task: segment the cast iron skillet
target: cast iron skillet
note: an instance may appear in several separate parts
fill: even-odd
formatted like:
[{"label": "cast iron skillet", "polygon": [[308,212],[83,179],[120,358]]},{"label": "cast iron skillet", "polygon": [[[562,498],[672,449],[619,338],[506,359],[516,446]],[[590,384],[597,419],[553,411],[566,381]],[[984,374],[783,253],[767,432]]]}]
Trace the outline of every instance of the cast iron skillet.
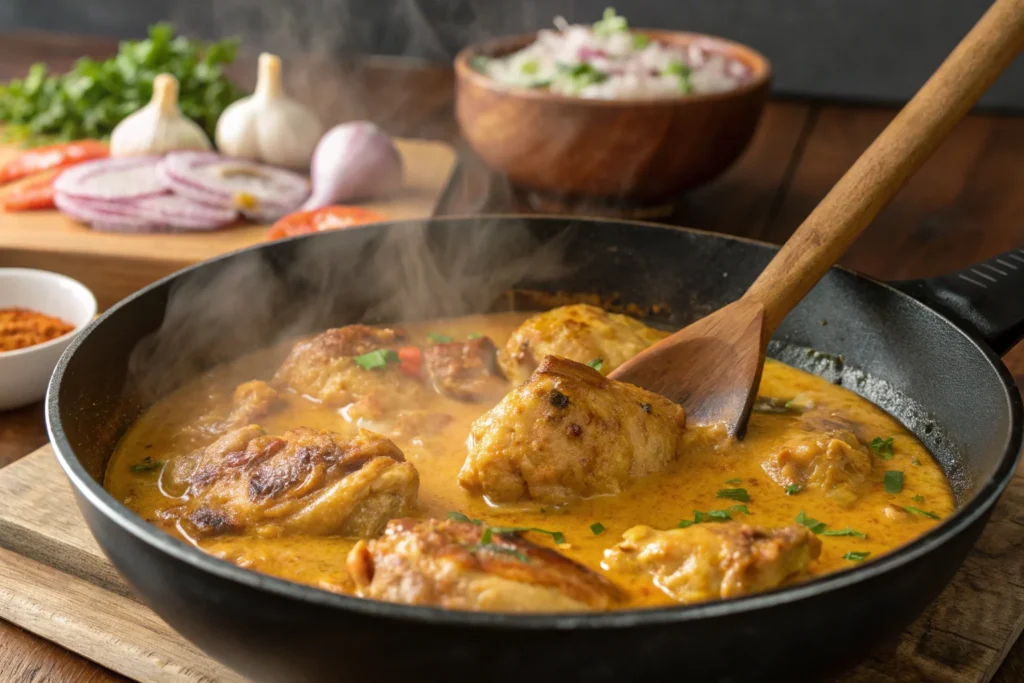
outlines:
[{"label": "cast iron skillet", "polygon": [[87,328],[65,353],[52,377],[46,405],[50,436],[90,529],[109,558],[143,601],[180,632],[214,657],[255,681],[415,680],[562,681],[644,680],[669,674],[697,681],[808,680],[847,666],[902,630],[945,586],[976,540],[1018,462],[1022,430],[1020,394],[999,358],[1024,332],[1024,249],[1009,253],[961,274],[890,286],[834,268],[778,329],[770,354],[820,374],[873,400],[903,422],[930,448],[949,476],[961,505],[957,513],[914,542],[877,560],[788,589],[736,600],[659,610],[543,616],[464,613],[364,601],[260,575],[203,554],[152,527],[104,492],[99,481],[113,446],[145,404],[199,368],[291,334],[362,320],[379,321],[486,310],[508,286],[546,291],[593,292],[643,307],[662,304],[660,323],[677,327],[738,297],[771,258],[773,247],[728,237],[640,223],[537,217],[498,217],[394,223],[326,233],[253,247],[183,270],[124,299]]}]

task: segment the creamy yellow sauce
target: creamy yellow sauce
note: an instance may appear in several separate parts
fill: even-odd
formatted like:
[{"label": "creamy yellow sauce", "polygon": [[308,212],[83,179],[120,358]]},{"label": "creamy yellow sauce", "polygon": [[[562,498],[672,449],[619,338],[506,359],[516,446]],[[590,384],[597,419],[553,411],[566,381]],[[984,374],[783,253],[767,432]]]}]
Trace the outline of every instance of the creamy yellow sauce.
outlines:
[{"label": "creamy yellow sauce", "polygon": [[[453,510],[496,525],[536,527],[563,532],[566,542],[558,550],[623,586],[633,597],[624,607],[665,604],[672,601],[643,577],[632,577],[600,568],[604,550],[614,545],[627,528],[640,524],[667,530],[700,511],[723,510],[738,502],[717,497],[720,489],[743,488],[749,493],[748,514],[731,513],[739,521],[769,527],[791,525],[800,512],[827,525],[828,530],[851,528],[867,535],[866,539],[848,536],[819,536],[824,548],[810,569],[812,576],[852,566],[847,552],[869,553],[868,562],[918,536],[939,522],[920,513],[903,513],[893,520],[884,513],[886,506],[911,507],[945,518],[956,505],[943,471],[917,439],[888,414],[866,400],[820,378],[771,360],[766,363],[759,395],[786,400],[799,395],[816,403],[815,415],[839,418],[855,424],[862,442],[892,437],[892,457],[886,461],[876,454],[870,485],[853,505],[845,505],[818,489],[806,488],[791,496],[762,470],[762,460],[798,433],[799,415],[754,413],[743,442],[725,439],[712,428],[688,427],[686,450],[669,471],[632,483],[622,494],[582,500],[560,509],[530,507],[496,508],[462,490],[456,479],[466,455],[465,441],[472,422],[493,405],[457,402],[437,395],[430,409],[451,415],[452,421],[436,436],[393,439],[420,474],[419,517],[444,517]],[[212,441],[213,435],[194,428],[204,415],[229,401],[232,389],[243,380],[271,377],[281,354],[265,351],[208,372],[154,405],[128,430],[110,461],[104,486],[118,499],[167,532],[190,541],[175,524],[159,514],[182,502],[161,492],[159,465]],[[221,537],[198,542],[204,550],[251,569],[331,590],[342,590],[345,577],[345,558],[354,541],[338,538],[306,537],[273,538]],[[500,348],[528,313],[502,313],[404,326],[413,345],[428,345],[430,332],[462,339],[473,333],[489,335]],[[270,434],[301,426],[331,430],[344,434],[355,431],[341,411],[290,393],[285,408],[259,422]],[[899,494],[885,492],[885,471],[902,471],[905,481]],[[551,546],[549,536],[530,532],[528,539]],[[605,530],[596,535],[591,527],[599,523]]]}]

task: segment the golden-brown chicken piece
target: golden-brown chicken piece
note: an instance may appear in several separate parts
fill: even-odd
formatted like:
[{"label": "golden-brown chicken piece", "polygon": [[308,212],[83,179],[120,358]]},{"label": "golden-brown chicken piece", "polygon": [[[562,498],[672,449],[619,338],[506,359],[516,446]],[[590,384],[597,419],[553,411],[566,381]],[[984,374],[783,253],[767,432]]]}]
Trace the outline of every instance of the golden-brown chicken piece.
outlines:
[{"label": "golden-brown chicken piece", "polygon": [[806,432],[771,454],[762,463],[762,468],[778,485],[785,487],[795,485],[801,487],[820,488],[828,496],[843,505],[850,505],[854,503],[870,481],[874,460],[868,450],[853,433],[843,430],[834,430],[826,433]]},{"label": "golden-brown chicken piece", "polygon": [[279,392],[262,380],[253,380],[237,386],[233,393],[231,412],[226,421],[225,428],[232,428],[246,425],[257,421],[274,411],[282,403]]},{"label": "golden-brown chicken piece", "polygon": [[391,521],[380,538],[357,544],[348,557],[348,569],[356,587],[356,594],[362,597],[408,604],[438,606],[450,609],[514,612],[542,612],[606,610],[626,597],[620,589],[596,573],[550,549],[536,545],[512,533],[501,534],[486,532],[486,526],[456,521],[400,519]]},{"label": "golden-brown chicken piece", "polygon": [[497,365],[497,350],[490,337],[480,337],[474,340],[435,344],[423,349],[423,370],[438,393],[462,401],[478,401],[491,397],[495,400],[507,391],[508,386]]},{"label": "golden-brown chicken piece", "polygon": [[820,555],[821,543],[809,530],[801,526],[789,526],[777,529],[765,529],[737,522],[695,524],[687,528],[659,531],[646,526],[632,527],[623,534],[623,542],[605,551],[604,569],[649,575],[658,588],[677,601],[687,603],[741,596],[776,588],[788,581],[806,574],[809,563]]},{"label": "golden-brown chicken piece", "polygon": [[[332,405],[344,406],[358,404],[351,409],[352,416],[373,420],[392,413],[399,407],[415,405],[428,394],[421,382],[401,371],[393,348],[403,340],[403,334],[399,331],[362,325],[351,325],[332,329],[295,344],[275,375],[273,383],[278,386],[286,386],[297,392]],[[368,368],[355,359],[378,350],[393,352],[380,354],[379,362]]]},{"label": "golden-brown chicken piece", "polygon": [[392,441],[363,429],[351,440],[329,432],[298,427],[279,436],[267,435],[255,424],[232,430],[208,446],[176,459],[163,471],[162,487],[170,494],[184,496],[186,506],[168,512],[179,517],[197,538],[225,533],[246,533],[261,536],[296,534],[365,537],[376,535],[389,519],[409,514],[416,504],[419,481],[418,473]]},{"label": "golden-brown chicken piece", "polygon": [[665,398],[629,384],[609,380],[593,369],[573,361],[547,356],[530,379],[507,395],[496,407],[475,421],[471,428],[468,455],[459,474],[459,483],[470,492],[485,495],[494,503],[511,503],[526,499],[557,505],[588,496],[618,493],[630,479],[659,472],[677,458],[686,416],[681,407]]},{"label": "golden-brown chicken piece", "polygon": [[523,322],[512,335],[499,355],[499,361],[506,376],[517,383],[525,380],[535,369],[545,356],[552,355],[585,364],[600,360],[600,372],[607,374],[629,359],[667,335],[628,316],[608,312],[594,305],[576,304],[559,307],[536,315]]}]

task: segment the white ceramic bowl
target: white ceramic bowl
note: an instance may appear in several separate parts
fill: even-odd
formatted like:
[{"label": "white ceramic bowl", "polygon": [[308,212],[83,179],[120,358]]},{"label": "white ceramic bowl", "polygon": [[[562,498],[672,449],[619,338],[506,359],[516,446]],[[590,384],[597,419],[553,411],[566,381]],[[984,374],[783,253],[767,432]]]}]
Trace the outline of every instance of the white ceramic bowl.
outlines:
[{"label": "white ceramic bowl", "polygon": [[59,318],[76,327],[70,333],[44,343],[12,351],[0,352],[0,411],[23,406],[44,399],[49,379],[61,355],[78,332],[96,316],[97,302],[90,290],[75,280],[60,274],[40,270],[17,268],[0,268],[0,309],[16,307],[29,309]]}]

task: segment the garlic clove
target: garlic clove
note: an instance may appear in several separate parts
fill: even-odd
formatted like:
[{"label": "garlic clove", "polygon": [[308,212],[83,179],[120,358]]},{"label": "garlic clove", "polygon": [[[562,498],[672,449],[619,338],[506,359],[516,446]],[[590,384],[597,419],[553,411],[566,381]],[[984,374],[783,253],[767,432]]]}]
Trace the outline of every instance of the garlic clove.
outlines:
[{"label": "garlic clove", "polygon": [[169,74],[159,74],[153,80],[153,94],[149,103],[120,122],[112,132],[110,146],[111,156],[117,157],[147,155],[160,155],[177,150],[210,150],[212,146],[203,129],[182,114],[178,106],[178,83],[174,76]]},{"label": "garlic clove", "polygon": [[253,94],[229,106],[222,115],[217,124],[216,139],[219,150],[226,155],[296,169],[308,169],[316,145],[325,129],[312,109],[286,95],[282,82],[280,57],[264,52],[259,56],[257,86]]}]

